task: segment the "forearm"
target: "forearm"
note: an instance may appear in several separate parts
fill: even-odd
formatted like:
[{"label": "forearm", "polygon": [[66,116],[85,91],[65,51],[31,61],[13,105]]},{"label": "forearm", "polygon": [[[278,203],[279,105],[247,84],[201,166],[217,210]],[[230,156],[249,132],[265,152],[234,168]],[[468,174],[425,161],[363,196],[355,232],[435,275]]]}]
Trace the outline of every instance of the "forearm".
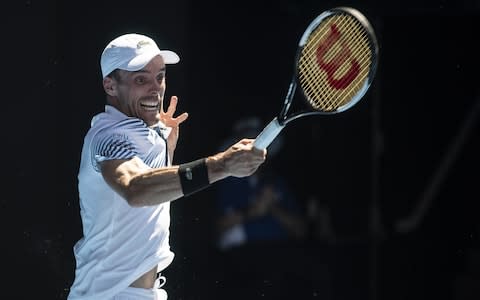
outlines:
[{"label": "forearm", "polygon": [[[187,191],[180,178],[182,175],[180,170],[182,165],[166,167],[151,169],[145,169],[140,172],[130,172],[127,174],[132,174],[131,178],[126,180],[125,188],[123,188],[123,195],[132,206],[147,206],[154,205],[175,200],[184,196]],[[219,156],[210,156],[205,161],[205,166],[207,169],[208,178],[201,182],[198,190],[205,188],[210,184],[222,179],[228,176],[221,161]],[[200,180],[198,174],[194,174],[194,180]]]},{"label": "forearm", "polygon": [[137,157],[127,160],[112,160],[101,162],[102,174],[107,183],[133,206],[155,205],[166,202],[175,200],[179,198],[196,192],[213,183],[229,176],[242,177],[251,175],[265,159],[266,151],[256,150],[251,147],[252,140],[243,140],[226,150],[207,158],[190,163],[174,166],[151,169]]},{"label": "forearm", "polygon": [[179,166],[174,166],[168,167],[147,170],[133,177],[130,182],[128,190],[127,201],[133,206],[146,206],[157,205],[166,202],[172,201],[182,197],[183,195],[178,170]]},{"label": "forearm", "polygon": [[221,153],[217,154],[206,158],[206,163],[208,171],[208,178],[210,183],[214,183],[231,175],[227,173],[225,166],[225,164],[221,157]]}]

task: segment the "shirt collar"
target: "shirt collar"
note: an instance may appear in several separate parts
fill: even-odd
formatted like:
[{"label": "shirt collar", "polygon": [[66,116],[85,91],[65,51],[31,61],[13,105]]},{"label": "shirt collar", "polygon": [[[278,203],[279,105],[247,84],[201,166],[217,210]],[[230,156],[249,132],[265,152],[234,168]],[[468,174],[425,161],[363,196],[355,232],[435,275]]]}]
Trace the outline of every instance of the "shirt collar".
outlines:
[{"label": "shirt collar", "polygon": [[127,116],[118,110],[114,107],[110,105],[105,105],[105,111],[94,116],[91,121],[91,126],[93,127],[95,123],[102,119],[108,118],[111,119],[116,120],[120,120],[128,118]]}]

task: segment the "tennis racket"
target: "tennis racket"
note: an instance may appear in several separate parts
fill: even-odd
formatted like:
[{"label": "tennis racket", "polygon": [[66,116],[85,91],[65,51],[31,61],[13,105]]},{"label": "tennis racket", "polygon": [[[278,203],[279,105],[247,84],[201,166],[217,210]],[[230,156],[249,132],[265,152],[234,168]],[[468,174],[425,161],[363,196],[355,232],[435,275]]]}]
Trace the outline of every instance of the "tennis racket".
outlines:
[{"label": "tennis racket", "polygon": [[[373,29],[367,18],[356,9],[348,7],[336,7],[320,14],[311,22],[303,34],[299,42],[294,67],[294,74],[280,113],[264,128],[256,138],[253,145],[255,148],[262,149],[266,148],[289,122],[304,116],[322,114],[327,115],[346,111],[357,103],[367,91],[375,74],[378,56],[378,43]],[[305,102],[293,101],[298,85]]]}]

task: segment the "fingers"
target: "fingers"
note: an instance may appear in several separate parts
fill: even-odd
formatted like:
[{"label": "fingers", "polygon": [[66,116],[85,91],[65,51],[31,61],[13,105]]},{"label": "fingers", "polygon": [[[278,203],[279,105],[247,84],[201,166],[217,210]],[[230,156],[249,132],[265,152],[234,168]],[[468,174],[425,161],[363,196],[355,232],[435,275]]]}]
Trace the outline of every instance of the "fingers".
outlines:
[{"label": "fingers", "polygon": [[170,102],[166,112],[163,111],[163,108],[162,110],[162,114],[164,121],[168,123],[170,125],[174,125],[170,122],[173,122],[177,126],[188,118],[189,114],[185,112],[180,115],[177,117],[173,117],[173,116],[176,111],[177,106],[178,102],[178,98],[177,96],[173,96],[170,98]]},{"label": "fingers", "polygon": [[262,154],[263,159],[265,159],[267,154],[267,149],[260,149],[253,147],[253,145],[255,141],[255,139],[254,139],[245,138],[241,140],[236,144],[243,146],[243,147],[241,148],[250,150],[250,149],[256,153]]},{"label": "fingers", "polygon": [[249,138],[244,138],[238,142],[244,145],[254,144],[252,143],[256,140]]},{"label": "fingers", "polygon": [[178,101],[178,97],[176,96],[172,96],[170,100],[170,102],[168,108],[166,112],[167,115],[171,116],[175,113]]},{"label": "fingers", "polygon": [[183,113],[177,117],[175,118],[174,118],[177,122],[177,124],[180,124],[184,122],[188,117],[189,116],[188,113],[185,112]]},{"label": "fingers", "polygon": [[252,151],[256,153],[260,156],[261,156],[261,157],[263,161],[266,160],[267,154],[267,150],[266,148],[262,149],[257,148],[253,146],[253,142],[252,145]]}]

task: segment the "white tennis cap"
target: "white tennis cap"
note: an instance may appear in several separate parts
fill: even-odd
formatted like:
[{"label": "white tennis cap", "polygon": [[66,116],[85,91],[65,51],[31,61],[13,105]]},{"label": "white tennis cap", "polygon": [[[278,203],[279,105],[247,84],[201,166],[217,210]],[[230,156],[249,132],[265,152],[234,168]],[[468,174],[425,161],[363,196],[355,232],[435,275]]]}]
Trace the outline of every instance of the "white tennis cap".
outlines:
[{"label": "white tennis cap", "polygon": [[164,60],[165,64],[175,64],[179,62],[180,58],[175,52],[168,50],[160,50],[154,40],[144,35],[133,33],[118,36],[108,44],[101,55],[101,69],[103,78],[104,78],[116,69],[120,69],[130,71],[137,71],[143,68],[157,55],[161,55]]}]

